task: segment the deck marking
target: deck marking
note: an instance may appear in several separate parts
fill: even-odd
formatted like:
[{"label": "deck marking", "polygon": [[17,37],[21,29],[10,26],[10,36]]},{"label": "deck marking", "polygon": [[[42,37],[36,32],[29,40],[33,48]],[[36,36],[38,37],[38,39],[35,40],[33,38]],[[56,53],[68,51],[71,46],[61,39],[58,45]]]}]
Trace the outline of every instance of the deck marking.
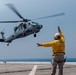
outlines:
[{"label": "deck marking", "polygon": [[36,69],[37,69],[37,65],[33,65],[35,66],[33,67],[31,73],[30,71],[29,75],[35,75]]}]

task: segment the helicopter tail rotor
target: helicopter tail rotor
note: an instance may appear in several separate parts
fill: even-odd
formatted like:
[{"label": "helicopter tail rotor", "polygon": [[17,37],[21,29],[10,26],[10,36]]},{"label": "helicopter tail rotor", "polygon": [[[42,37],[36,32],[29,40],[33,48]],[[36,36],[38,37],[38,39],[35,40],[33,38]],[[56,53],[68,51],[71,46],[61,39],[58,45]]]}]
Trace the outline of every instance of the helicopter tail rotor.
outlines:
[{"label": "helicopter tail rotor", "polygon": [[4,36],[5,33],[4,32],[5,29],[3,29],[0,33],[2,36],[2,40],[5,40],[6,38]]},{"label": "helicopter tail rotor", "polygon": [[0,34],[4,35],[2,34],[6,34],[4,32],[5,29],[3,29],[0,33]]}]

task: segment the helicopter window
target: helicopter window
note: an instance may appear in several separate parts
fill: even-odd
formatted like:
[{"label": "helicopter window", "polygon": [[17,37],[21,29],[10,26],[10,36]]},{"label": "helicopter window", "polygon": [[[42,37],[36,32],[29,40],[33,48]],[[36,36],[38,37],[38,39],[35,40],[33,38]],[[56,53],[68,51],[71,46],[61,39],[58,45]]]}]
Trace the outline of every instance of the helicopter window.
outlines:
[{"label": "helicopter window", "polygon": [[33,25],[37,25],[39,23],[33,22],[30,23]]},{"label": "helicopter window", "polygon": [[35,27],[37,25],[32,25],[32,27]]},{"label": "helicopter window", "polygon": [[30,25],[30,21],[28,24]]},{"label": "helicopter window", "polygon": [[26,29],[26,24],[23,25],[24,29]]},{"label": "helicopter window", "polygon": [[15,33],[18,29],[17,25],[14,29],[14,31]]}]

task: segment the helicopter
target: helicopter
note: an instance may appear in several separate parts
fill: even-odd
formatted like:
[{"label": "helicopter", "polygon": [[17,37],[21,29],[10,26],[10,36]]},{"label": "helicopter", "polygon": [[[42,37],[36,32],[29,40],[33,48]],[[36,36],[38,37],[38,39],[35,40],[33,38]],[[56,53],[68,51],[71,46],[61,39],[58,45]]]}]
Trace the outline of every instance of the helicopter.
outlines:
[{"label": "helicopter", "polygon": [[[15,26],[13,30],[14,30],[13,34],[11,35],[7,38],[5,38],[4,34],[5,34],[2,30],[0,33],[2,37],[0,40],[0,42],[4,42],[8,44],[6,45],[9,46],[9,42],[10,44],[13,40],[25,37],[30,35],[33,34],[35,38],[37,35],[36,35],[39,31],[40,33],[40,31],[43,27],[43,25],[36,22],[34,22],[29,19],[25,19],[18,11],[13,4],[6,4],[18,17],[22,19],[23,20],[13,21],[0,21],[0,23],[16,23],[20,22],[21,23],[17,26]],[[60,16],[64,15],[64,13],[58,13],[60,14],[50,15],[52,16],[47,16],[39,18],[36,18],[35,20],[47,18],[53,17]]]}]

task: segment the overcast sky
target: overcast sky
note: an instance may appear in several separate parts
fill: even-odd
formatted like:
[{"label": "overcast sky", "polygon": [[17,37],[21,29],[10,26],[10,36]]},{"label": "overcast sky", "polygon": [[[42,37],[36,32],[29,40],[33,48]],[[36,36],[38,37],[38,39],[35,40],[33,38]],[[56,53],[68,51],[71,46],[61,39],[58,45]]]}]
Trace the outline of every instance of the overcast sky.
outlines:
[{"label": "overcast sky", "polygon": [[[39,20],[31,20],[37,22],[43,25],[43,27],[39,33],[37,33],[37,37],[35,38],[32,36],[34,35],[30,35],[24,38],[18,39],[13,41],[8,47],[6,43],[4,43],[0,42],[0,59],[18,59],[35,58],[51,58],[52,56],[52,48],[37,47],[36,43],[42,43],[52,41],[54,39],[54,35],[57,31],[57,27],[60,26],[61,29],[65,36],[66,52],[67,57],[70,58],[75,58],[76,56],[76,0],[0,0],[0,21],[5,20],[21,20],[15,13],[8,8],[5,4],[12,3],[24,18],[28,19],[32,19],[42,17],[51,15],[56,14],[63,12],[66,14],[63,16],[55,17],[47,19]],[[19,24],[19,23],[2,24],[1,22],[0,27],[0,31],[4,30],[5,34],[5,36],[6,38],[10,36],[14,31],[13,32],[13,28]],[[1,39],[1,34],[0,37]]]}]

